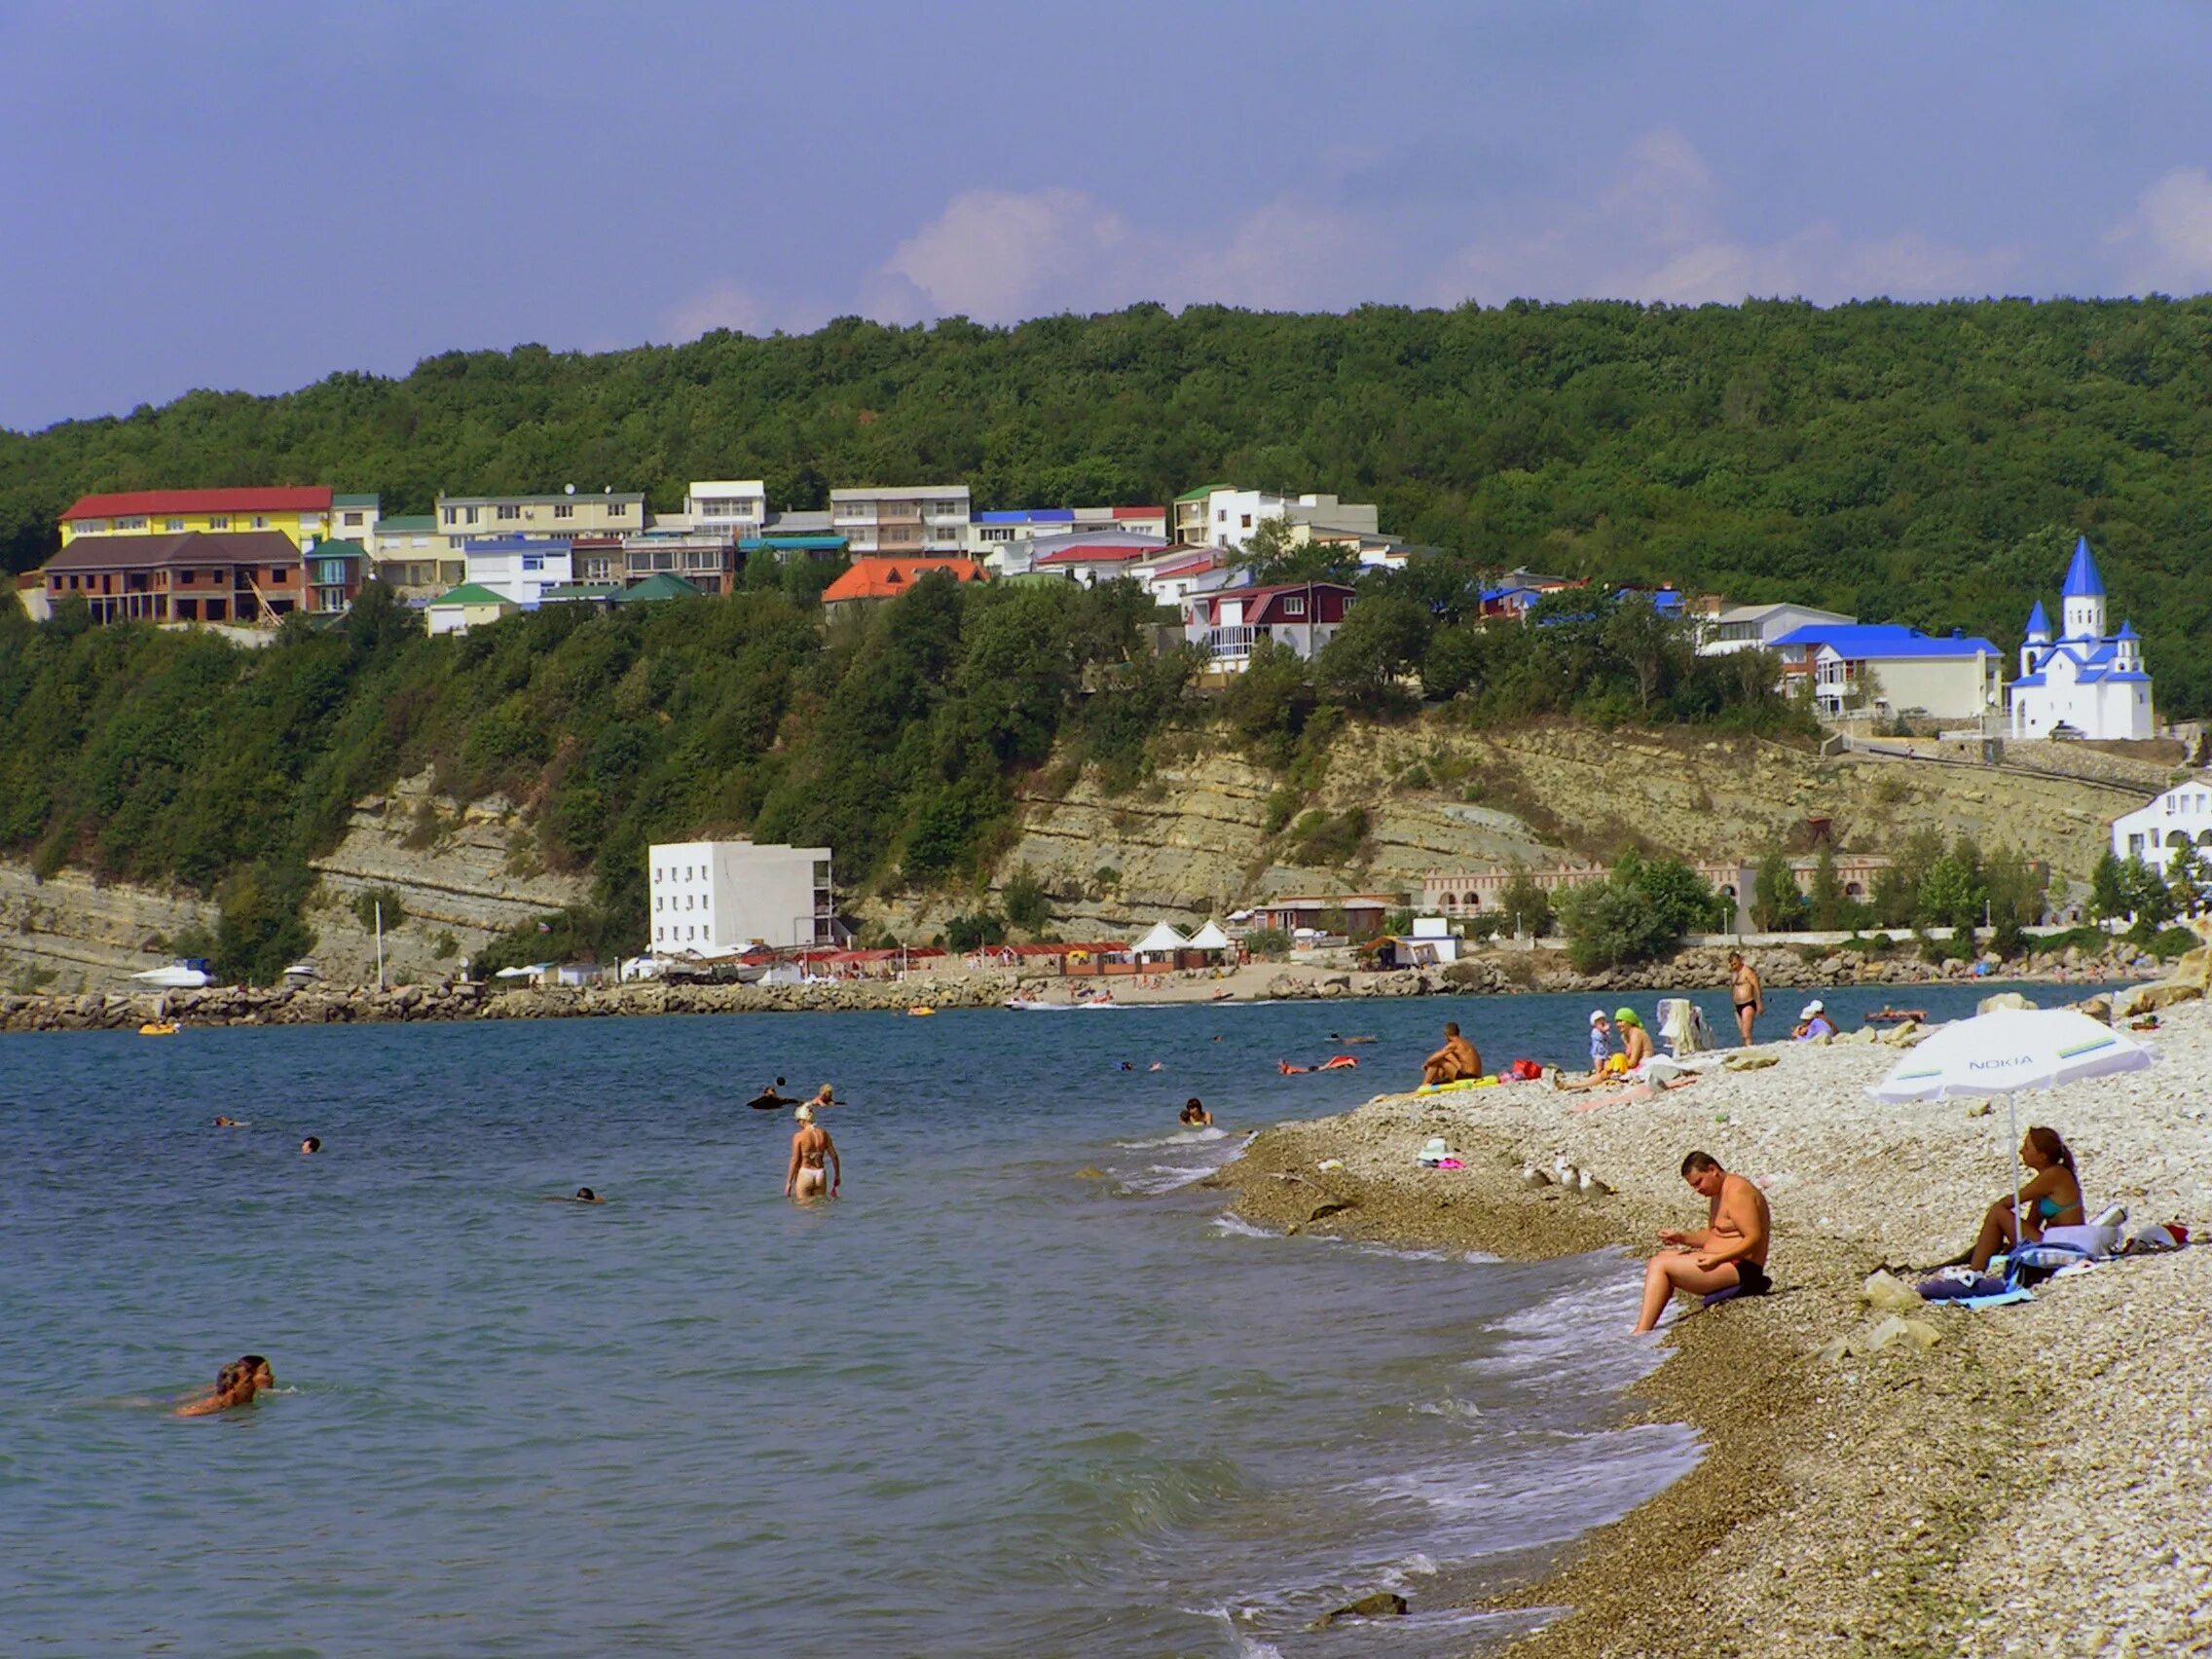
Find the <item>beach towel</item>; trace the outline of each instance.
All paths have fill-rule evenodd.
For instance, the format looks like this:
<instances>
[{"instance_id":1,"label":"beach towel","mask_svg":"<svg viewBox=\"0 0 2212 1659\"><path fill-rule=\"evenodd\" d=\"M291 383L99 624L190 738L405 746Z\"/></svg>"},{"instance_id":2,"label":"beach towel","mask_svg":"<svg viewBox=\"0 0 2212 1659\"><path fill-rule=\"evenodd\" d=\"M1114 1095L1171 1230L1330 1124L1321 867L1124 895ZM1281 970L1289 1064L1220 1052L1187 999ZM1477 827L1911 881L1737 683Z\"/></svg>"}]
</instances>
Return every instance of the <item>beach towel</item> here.
<instances>
[{"instance_id":1,"label":"beach towel","mask_svg":"<svg viewBox=\"0 0 2212 1659\"><path fill-rule=\"evenodd\" d=\"M1702 1012L1695 1003L1685 998L1660 999L1657 1009L1659 1035L1676 1056L1705 1051L1714 1047Z\"/></svg>"}]
</instances>

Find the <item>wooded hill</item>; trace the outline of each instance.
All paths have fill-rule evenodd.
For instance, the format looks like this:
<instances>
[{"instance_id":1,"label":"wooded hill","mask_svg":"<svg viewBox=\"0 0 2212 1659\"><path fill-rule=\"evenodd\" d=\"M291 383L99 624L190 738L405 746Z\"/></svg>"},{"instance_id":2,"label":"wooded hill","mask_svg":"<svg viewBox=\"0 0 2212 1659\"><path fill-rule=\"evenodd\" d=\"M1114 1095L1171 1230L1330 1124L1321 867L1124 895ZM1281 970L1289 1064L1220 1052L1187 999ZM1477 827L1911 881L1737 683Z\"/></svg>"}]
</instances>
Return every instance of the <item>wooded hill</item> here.
<instances>
[{"instance_id":1,"label":"wooded hill","mask_svg":"<svg viewBox=\"0 0 2212 1659\"><path fill-rule=\"evenodd\" d=\"M959 319L903 330L844 318L810 336L753 339L718 331L692 344L591 356L526 348L429 357L402 380L345 373L286 397L198 392L161 409L0 437L0 569L30 569L54 549L56 513L84 491L308 481L383 495L387 511L426 511L436 492L642 487L665 510L692 477L763 476L776 506L818 507L836 484L968 480L980 507L1165 498L1215 478L1378 500L1387 530L1480 562L1723 591L1739 601L1791 598L1943 632L1958 625L2014 647L2033 598L2054 597L2074 535L2090 535L2120 617L2142 630L2162 714L2212 713L2212 506L2202 483L2212 451L2212 300L2145 300L1673 308L1599 303L1424 312L1373 306L1341 317L1154 307L988 330Z\"/></svg>"}]
</instances>

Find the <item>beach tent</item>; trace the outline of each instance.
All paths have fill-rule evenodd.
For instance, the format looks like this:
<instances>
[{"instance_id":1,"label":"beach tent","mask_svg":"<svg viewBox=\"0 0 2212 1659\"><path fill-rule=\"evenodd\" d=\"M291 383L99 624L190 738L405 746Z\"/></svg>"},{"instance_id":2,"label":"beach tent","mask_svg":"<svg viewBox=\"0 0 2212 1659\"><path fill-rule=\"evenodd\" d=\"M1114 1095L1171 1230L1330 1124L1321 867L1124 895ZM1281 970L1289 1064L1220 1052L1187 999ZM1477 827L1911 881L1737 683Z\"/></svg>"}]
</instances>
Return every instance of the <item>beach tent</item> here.
<instances>
[{"instance_id":1,"label":"beach tent","mask_svg":"<svg viewBox=\"0 0 2212 1659\"><path fill-rule=\"evenodd\" d=\"M2007 1009L1945 1024L1905 1055L1867 1094L1886 1103L2005 1095L2008 1106L2008 1166L2013 1169L2015 1195L2020 1185L2013 1151L2019 1144L2015 1096L2023 1089L2046 1089L2092 1077L2140 1070L2158 1062L2157 1051L2076 1010Z\"/></svg>"},{"instance_id":2,"label":"beach tent","mask_svg":"<svg viewBox=\"0 0 2212 1659\"><path fill-rule=\"evenodd\" d=\"M1187 942L1187 948L1203 951L1227 951L1235 948L1232 940L1215 922L1209 919Z\"/></svg>"},{"instance_id":3,"label":"beach tent","mask_svg":"<svg viewBox=\"0 0 2212 1659\"><path fill-rule=\"evenodd\" d=\"M1161 919L1133 946L1136 955L1140 960L1148 956L1165 955L1171 957L1190 943L1185 937L1169 923Z\"/></svg>"}]
</instances>

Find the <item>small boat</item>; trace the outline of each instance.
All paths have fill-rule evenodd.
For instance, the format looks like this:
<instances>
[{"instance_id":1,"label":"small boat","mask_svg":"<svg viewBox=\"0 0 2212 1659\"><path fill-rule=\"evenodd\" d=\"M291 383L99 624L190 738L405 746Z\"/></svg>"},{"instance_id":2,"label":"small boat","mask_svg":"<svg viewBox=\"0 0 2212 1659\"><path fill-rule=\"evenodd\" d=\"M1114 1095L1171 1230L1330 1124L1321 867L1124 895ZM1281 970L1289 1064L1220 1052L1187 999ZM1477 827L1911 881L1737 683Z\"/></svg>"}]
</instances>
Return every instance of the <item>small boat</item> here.
<instances>
[{"instance_id":1,"label":"small boat","mask_svg":"<svg viewBox=\"0 0 2212 1659\"><path fill-rule=\"evenodd\" d=\"M213 975L207 958L176 958L166 967L145 971L129 976L132 979L150 986L166 989L202 989L213 982Z\"/></svg>"},{"instance_id":2,"label":"small boat","mask_svg":"<svg viewBox=\"0 0 2212 1659\"><path fill-rule=\"evenodd\" d=\"M1925 1022L1928 1016L1925 1010L1900 1010L1885 1006L1881 1009L1865 1013L1862 1017L1867 1024L1892 1024L1907 1022Z\"/></svg>"},{"instance_id":3,"label":"small boat","mask_svg":"<svg viewBox=\"0 0 2212 1659\"><path fill-rule=\"evenodd\" d=\"M139 1035L153 1037L177 1035L180 1028L175 1022L167 1020L156 1020L143 1023L139 1029Z\"/></svg>"},{"instance_id":4,"label":"small boat","mask_svg":"<svg viewBox=\"0 0 2212 1659\"><path fill-rule=\"evenodd\" d=\"M313 960L303 959L289 965L283 970L281 977L290 983L304 983L319 979L319 970Z\"/></svg>"},{"instance_id":5,"label":"small boat","mask_svg":"<svg viewBox=\"0 0 2212 1659\"><path fill-rule=\"evenodd\" d=\"M922 1017L933 1016L938 1011L932 1006L918 1005L908 1008L905 1012L907 1017Z\"/></svg>"}]
</instances>

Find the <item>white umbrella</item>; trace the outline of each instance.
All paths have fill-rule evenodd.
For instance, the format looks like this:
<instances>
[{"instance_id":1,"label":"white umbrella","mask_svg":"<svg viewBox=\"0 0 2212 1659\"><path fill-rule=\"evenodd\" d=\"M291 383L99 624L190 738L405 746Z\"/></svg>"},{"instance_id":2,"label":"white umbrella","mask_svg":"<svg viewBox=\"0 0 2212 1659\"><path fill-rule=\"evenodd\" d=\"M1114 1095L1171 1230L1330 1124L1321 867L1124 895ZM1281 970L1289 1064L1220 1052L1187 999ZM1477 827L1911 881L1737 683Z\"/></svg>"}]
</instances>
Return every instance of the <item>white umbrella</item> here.
<instances>
[{"instance_id":1,"label":"white umbrella","mask_svg":"<svg viewBox=\"0 0 2212 1659\"><path fill-rule=\"evenodd\" d=\"M2047 1089L2083 1079L2144 1069L2158 1062L2157 1051L2075 1010L1998 1010L1943 1026L1901 1058L1882 1082L1867 1088L1868 1095L1882 1102L2006 1095L2010 1147L2018 1146L2015 1096L2020 1089ZM2016 1212L2019 1181L2014 1179Z\"/></svg>"}]
</instances>

